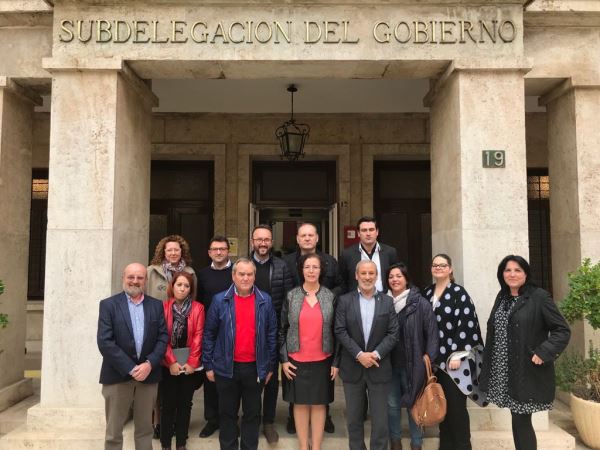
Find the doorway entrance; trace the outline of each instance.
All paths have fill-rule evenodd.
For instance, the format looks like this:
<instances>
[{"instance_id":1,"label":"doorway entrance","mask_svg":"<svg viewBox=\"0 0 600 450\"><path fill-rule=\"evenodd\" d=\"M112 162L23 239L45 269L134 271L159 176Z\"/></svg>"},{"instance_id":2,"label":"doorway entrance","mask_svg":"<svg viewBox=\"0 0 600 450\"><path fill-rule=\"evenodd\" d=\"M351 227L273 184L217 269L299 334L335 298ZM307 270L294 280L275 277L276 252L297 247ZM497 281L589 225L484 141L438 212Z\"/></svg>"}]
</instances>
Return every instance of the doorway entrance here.
<instances>
[{"instance_id":1,"label":"doorway entrance","mask_svg":"<svg viewBox=\"0 0 600 450\"><path fill-rule=\"evenodd\" d=\"M396 248L400 259L408 265L414 284L420 288L424 288L431 283L429 264L432 250L431 235L431 202L430 165L429 161L375 161L374 166L374 204L377 218L379 222L381 241Z\"/></svg>"},{"instance_id":2,"label":"doorway entrance","mask_svg":"<svg viewBox=\"0 0 600 450\"><path fill-rule=\"evenodd\" d=\"M298 225L307 222L315 225L320 237L317 249L337 257L338 251L338 215L336 199L336 165L334 161L314 162L278 162L254 161L253 166L253 202L250 206L249 234L255 225L263 223L271 226L273 230L273 252L280 256L296 251L296 233Z\"/></svg>"},{"instance_id":3,"label":"doorway entrance","mask_svg":"<svg viewBox=\"0 0 600 450\"><path fill-rule=\"evenodd\" d=\"M175 234L183 236L189 244L193 261L192 266L196 272L208 265L207 244L213 233L213 202L214 170L212 162L202 161L152 161L149 239L149 259L153 256L156 244L165 236Z\"/></svg>"}]
</instances>

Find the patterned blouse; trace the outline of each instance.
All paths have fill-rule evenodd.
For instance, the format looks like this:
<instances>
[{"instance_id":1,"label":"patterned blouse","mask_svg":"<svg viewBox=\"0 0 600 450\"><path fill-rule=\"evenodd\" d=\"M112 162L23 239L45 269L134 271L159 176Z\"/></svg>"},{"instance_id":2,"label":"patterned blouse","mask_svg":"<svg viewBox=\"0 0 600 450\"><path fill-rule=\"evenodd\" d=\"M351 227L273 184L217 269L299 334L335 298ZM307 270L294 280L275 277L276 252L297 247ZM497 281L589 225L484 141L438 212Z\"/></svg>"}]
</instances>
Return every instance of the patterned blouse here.
<instances>
[{"instance_id":1,"label":"patterned blouse","mask_svg":"<svg viewBox=\"0 0 600 450\"><path fill-rule=\"evenodd\" d=\"M450 282L440 297L432 305L439 329L439 354L435 362L442 370L446 370L446 361L453 352L470 350L478 346L483 346L479 323L473 302L466 290L460 285ZM434 295L435 283L424 290L424 297L431 302Z\"/></svg>"}]
</instances>

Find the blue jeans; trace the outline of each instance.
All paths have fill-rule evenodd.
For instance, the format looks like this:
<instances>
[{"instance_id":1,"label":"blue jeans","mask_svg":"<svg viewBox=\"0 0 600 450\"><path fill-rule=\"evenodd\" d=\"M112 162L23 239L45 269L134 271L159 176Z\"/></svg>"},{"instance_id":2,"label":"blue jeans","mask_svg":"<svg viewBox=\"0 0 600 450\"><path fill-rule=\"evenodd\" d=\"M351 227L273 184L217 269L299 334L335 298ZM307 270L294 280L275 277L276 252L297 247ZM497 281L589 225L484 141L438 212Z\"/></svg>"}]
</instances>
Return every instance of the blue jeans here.
<instances>
[{"instance_id":1,"label":"blue jeans","mask_svg":"<svg viewBox=\"0 0 600 450\"><path fill-rule=\"evenodd\" d=\"M401 413L400 400L403 394L408 390L407 373L405 368L393 368L393 373L391 385L391 390L388 399L388 410L389 434L391 440L401 440ZM420 427L415 423L410 414L410 408L407 408L410 433L412 446L421 447L423 442L423 433Z\"/></svg>"}]
</instances>

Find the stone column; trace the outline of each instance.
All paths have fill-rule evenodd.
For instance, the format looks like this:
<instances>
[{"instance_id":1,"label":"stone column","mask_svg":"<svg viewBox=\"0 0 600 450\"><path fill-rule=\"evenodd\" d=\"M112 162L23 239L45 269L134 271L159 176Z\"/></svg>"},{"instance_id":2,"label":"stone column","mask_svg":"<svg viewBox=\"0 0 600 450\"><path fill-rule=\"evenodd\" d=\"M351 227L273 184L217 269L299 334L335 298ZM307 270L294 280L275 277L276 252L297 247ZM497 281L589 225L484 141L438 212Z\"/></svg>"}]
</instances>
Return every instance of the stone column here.
<instances>
[{"instance_id":1,"label":"stone column","mask_svg":"<svg viewBox=\"0 0 600 450\"><path fill-rule=\"evenodd\" d=\"M33 393L31 379L24 379L26 326L26 313L28 278L29 224L30 220L32 138L33 108L35 104L42 100L8 78L0 76L0 203L1 207L0 220L0 240L2 247L0 254L0 276L5 286L5 292L0 298L0 313L8 315L9 325L0 331L0 412Z\"/></svg>"},{"instance_id":2,"label":"stone column","mask_svg":"<svg viewBox=\"0 0 600 450\"><path fill-rule=\"evenodd\" d=\"M600 145L600 133L597 123L597 118L600 114L600 83L593 85L578 85L569 80L542 98L541 103L547 106L549 167L551 190L550 200L551 224L553 288L556 299L561 299L568 294L568 284L567 273L575 270L584 258L591 258L594 263L600 261L600 186L597 181L600 174L600 161L598 157ZM590 338L600 344L600 333L594 333L589 324L577 323L572 329L571 346L582 352L588 350Z\"/></svg>"},{"instance_id":3,"label":"stone column","mask_svg":"<svg viewBox=\"0 0 600 450\"><path fill-rule=\"evenodd\" d=\"M431 107L431 182L432 204L432 253L447 253L453 258L454 272L458 283L463 284L475 301L483 334L496 294L499 289L496 273L500 260L508 254L518 254L528 258L528 230L524 95L524 70L519 67L473 68L453 63L425 99ZM505 168L482 168L482 154L484 150L505 150Z\"/></svg>"},{"instance_id":4,"label":"stone column","mask_svg":"<svg viewBox=\"0 0 600 450\"><path fill-rule=\"evenodd\" d=\"M121 290L121 274L125 265L134 261L146 264L148 260L148 244L151 143L151 109L156 100L150 89L120 61L111 61L109 66L102 66L93 61L80 64L77 71L54 60L45 60L45 67L53 73L52 89L47 248L41 397L39 405L29 410L28 425L39 427L48 426L62 436L74 430L98 430L104 427L103 402L98 381L101 359L96 342L99 301Z\"/></svg>"}]
</instances>

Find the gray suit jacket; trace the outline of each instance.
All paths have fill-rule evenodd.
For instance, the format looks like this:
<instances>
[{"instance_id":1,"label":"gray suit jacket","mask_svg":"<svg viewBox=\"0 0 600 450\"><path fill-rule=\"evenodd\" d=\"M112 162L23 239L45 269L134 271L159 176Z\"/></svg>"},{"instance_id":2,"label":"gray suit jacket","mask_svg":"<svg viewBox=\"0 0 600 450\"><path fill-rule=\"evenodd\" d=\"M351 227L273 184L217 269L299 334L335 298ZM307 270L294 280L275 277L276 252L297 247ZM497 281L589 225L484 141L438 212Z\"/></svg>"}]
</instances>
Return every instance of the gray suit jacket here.
<instances>
[{"instance_id":1,"label":"gray suit jacket","mask_svg":"<svg viewBox=\"0 0 600 450\"><path fill-rule=\"evenodd\" d=\"M370 336L364 337L363 332L358 291L353 291L340 297L336 308L335 335L341 347L340 376L344 382L356 383L365 377L374 383L385 383L390 381L392 377L392 370L390 354L398 340L399 332L397 320L392 298L384 294L377 293L375 297L375 311ZM355 359L360 351L371 352L376 350L380 356L379 367L365 368Z\"/></svg>"}]
</instances>

